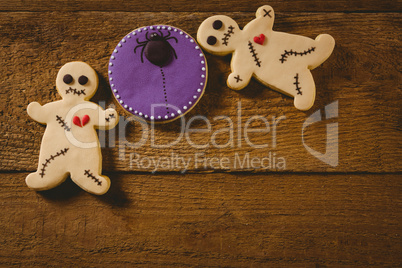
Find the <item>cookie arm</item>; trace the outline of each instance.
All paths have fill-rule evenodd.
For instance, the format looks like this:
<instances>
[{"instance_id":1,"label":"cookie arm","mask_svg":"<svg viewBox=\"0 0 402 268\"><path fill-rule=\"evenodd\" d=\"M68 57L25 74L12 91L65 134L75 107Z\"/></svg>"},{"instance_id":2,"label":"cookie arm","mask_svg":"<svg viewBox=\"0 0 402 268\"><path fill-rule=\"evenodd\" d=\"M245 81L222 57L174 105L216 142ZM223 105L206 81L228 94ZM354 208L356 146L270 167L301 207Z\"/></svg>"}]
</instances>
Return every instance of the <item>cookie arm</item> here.
<instances>
[{"instance_id":1,"label":"cookie arm","mask_svg":"<svg viewBox=\"0 0 402 268\"><path fill-rule=\"evenodd\" d=\"M114 128L118 123L119 119L118 113L113 109L111 108L104 110L100 107L99 108L99 121L97 125L98 128L101 129L105 130Z\"/></svg>"},{"instance_id":2,"label":"cookie arm","mask_svg":"<svg viewBox=\"0 0 402 268\"><path fill-rule=\"evenodd\" d=\"M232 57L231 66L232 72L229 76L227 82L227 84L231 89L238 90L242 89L247 86L250 81L251 78L253 73L253 68L251 68L249 62L248 63L249 57L240 57L243 56L235 52Z\"/></svg>"},{"instance_id":3,"label":"cookie arm","mask_svg":"<svg viewBox=\"0 0 402 268\"><path fill-rule=\"evenodd\" d=\"M261 18L266 18L267 20L272 19L273 21L274 17L274 11L272 7L268 5L264 5L264 6L259 7L256 12L256 18L263 17Z\"/></svg>"},{"instance_id":4,"label":"cookie arm","mask_svg":"<svg viewBox=\"0 0 402 268\"><path fill-rule=\"evenodd\" d=\"M42 106L37 102L31 102L27 107L27 112L30 117L34 120L42 124L46 124L46 117L47 119L46 112L46 105Z\"/></svg>"},{"instance_id":5,"label":"cookie arm","mask_svg":"<svg viewBox=\"0 0 402 268\"><path fill-rule=\"evenodd\" d=\"M264 6L259 7L256 12L256 19L252 21L254 22L254 23L250 22L250 24L253 23L252 24L256 23L258 24L262 24L265 26L262 26L268 30L272 30L275 14L274 16L274 11L272 7L268 5L264 5Z\"/></svg>"}]
</instances>

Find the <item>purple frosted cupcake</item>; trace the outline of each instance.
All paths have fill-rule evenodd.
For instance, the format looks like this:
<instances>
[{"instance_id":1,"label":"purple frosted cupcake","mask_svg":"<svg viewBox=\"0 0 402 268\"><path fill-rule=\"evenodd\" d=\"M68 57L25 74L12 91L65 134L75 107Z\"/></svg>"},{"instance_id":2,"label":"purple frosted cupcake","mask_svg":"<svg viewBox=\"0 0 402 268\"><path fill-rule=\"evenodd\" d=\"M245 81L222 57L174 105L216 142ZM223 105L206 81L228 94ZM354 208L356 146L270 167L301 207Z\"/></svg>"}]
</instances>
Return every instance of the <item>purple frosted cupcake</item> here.
<instances>
[{"instance_id":1,"label":"purple frosted cupcake","mask_svg":"<svg viewBox=\"0 0 402 268\"><path fill-rule=\"evenodd\" d=\"M146 120L163 123L175 120L189 111L194 107L203 95L207 80L207 64L204 54L194 39L188 34L176 27L165 25L153 25L139 28L126 35L118 44L111 56L109 63L109 81L115 97L122 107L130 113Z\"/></svg>"}]
</instances>

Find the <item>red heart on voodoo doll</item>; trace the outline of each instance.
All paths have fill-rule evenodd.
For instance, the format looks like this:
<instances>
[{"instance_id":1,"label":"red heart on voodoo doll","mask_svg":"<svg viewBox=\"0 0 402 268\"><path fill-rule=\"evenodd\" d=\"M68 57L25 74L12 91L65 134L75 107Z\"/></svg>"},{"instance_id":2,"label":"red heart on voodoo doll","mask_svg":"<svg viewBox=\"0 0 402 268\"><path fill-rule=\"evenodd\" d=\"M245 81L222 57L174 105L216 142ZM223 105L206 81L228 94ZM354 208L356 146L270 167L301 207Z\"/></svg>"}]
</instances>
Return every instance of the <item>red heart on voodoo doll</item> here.
<instances>
[{"instance_id":1,"label":"red heart on voodoo doll","mask_svg":"<svg viewBox=\"0 0 402 268\"><path fill-rule=\"evenodd\" d=\"M73 120L72 120L74 124L80 127L83 127L84 126L89 122L90 118L88 115L84 115L82 118L82 122L81 120L78 116L74 116Z\"/></svg>"},{"instance_id":2,"label":"red heart on voodoo doll","mask_svg":"<svg viewBox=\"0 0 402 268\"><path fill-rule=\"evenodd\" d=\"M255 36L253 40L254 40L254 42L258 44L263 45L263 44L265 40L265 36L264 34L260 34L260 36Z\"/></svg>"}]
</instances>

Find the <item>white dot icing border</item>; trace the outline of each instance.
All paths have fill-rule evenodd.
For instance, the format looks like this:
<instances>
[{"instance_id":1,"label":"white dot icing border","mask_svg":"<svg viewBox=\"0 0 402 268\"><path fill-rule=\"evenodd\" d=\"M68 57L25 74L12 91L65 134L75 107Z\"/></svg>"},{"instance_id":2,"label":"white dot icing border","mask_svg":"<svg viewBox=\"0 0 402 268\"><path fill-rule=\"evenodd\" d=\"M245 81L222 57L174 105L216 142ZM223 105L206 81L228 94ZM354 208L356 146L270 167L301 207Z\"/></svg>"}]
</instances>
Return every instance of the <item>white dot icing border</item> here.
<instances>
[{"instance_id":1,"label":"white dot icing border","mask_svg":"<svg viewBox=\"0 0 402 268\"><path fill-rule=\"evenodd\" d=\"M194 49L198 50L200 51L199 56L202 57L201 64L202 65L201 70L203 72L200 77L205 80L199 84L202 88L197 88L195 92L198 93L202 93L199 95L194 95L190 98L195 100L194 106L192 100L189 100L188 103L191 107L184 106L181 108L187 112L191 110L197 103L202 97L205 90L207 79L207 70L206 57L194 38L183 31L179 29L172 26L164 25L153 25L151 26L141 27L134 30L123 37L114 50L110 58L109 63L109 67L108 71L109 77L109 82L113 81L113 71L111 68L115 65L111 62L116 59L116 55L119 50L118 48L122 47L124 42L126 44L126 38L130 39L130 38L135 36L143 31L147 31L148 29L153 30L155 29L160 30L160 29L177 32L179 31L180 36L187 40L191 43L195 44ZM111 87L115 97L124 109L128 110L131 114L134 109L126 104L124 104L124 100L122 100L120 95L118 95L118 90L113 83ZM177 115L173 113L163 116L166 119L175 119L180 117L184 113L180 110L178 110ZM149 116L139 111L135 110L134 114L138 115L146 119L150 118L151 121L156 119L154 116ZM162 119L162 116L157 116L157 120L158 119Z\"/></svg>"}]
</instances>

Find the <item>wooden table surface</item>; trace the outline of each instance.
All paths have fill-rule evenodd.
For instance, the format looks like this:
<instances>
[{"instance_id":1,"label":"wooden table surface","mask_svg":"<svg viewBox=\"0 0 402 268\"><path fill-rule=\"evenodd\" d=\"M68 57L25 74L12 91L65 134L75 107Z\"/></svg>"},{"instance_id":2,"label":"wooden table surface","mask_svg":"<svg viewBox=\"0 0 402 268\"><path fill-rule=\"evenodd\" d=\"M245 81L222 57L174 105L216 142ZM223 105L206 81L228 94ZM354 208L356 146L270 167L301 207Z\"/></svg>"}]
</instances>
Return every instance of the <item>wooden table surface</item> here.
<instances>
[{"instance_id":1,"label":"wooden table surface","mask_svg":"<svg viewBox=\"0 0 402 268\"><path fill-rule=\"evenodd\" d=\"M304 0L282 1L147 1L99 0L79 1L43 0L1 1L0 6L0 114L0 177L0 263L1 267L18 266L93 267L170 266L288 267L292 266L321 267L333 266L366 267L396 267L402 265L401 182L401 5L396 1ZM228 89L225 81L230 72L230 57L218 57L206 53L209 70L208 86L199 104L183 118L186 125L197 115L202 115L211 123L211 130L180 137L182 121L156 126L152 132L150 126L129 118L113 99L107 79L107 65L111 52L123 36L137 27L155 24L165 24L177 26L195 37L199 24L210 15L227 14L243 26L255 16L256 8L269 3L275 10L274 30L314 37L321 33L330 33L336 40L335 50L326 62L312 72L316 82L317 94L315 105L307 112L295 110L292 99L265 87L254 80L243 90L238 92ZM122 118L116 130L99 133L103 146L103 170L112 180L111 190L103 196L94 196L84 191L68 179L55 189L41 192L31 191L25 184L26 175L36 170L41 140L45 127L30 119L25 111L29 102L37 101L43 104L59 99L55 89L55 80L58 69L64 64L74 60L86 61L96 69L100 78L99 91L93 100L106 106L115 105ZM269 121L270 132L249 134L248 144L243 132L248 120L257 115ZM187 169L169 162L156 170L151 159L169 159L180 157L191 160ZM327 146L337 162L328 164L313 156L306 148L325 154ZM318 109L324 120L308 126L302 135L303 123ZM325 120L325 109L329 104L337 105L337 117ZM190 128L206 129L206 120L194 120ZM262 120L253 120L249 125L250 130L267 126ZM267 161L261 166L248 164L253 158ZM338 130L326 133L327 126L337 126ZM227 115L232 122L216 118ZM229 164L219 164L221 159L228 159ZM177 141L173 146L160 146Z\"/></svg>"}]
</instances>

